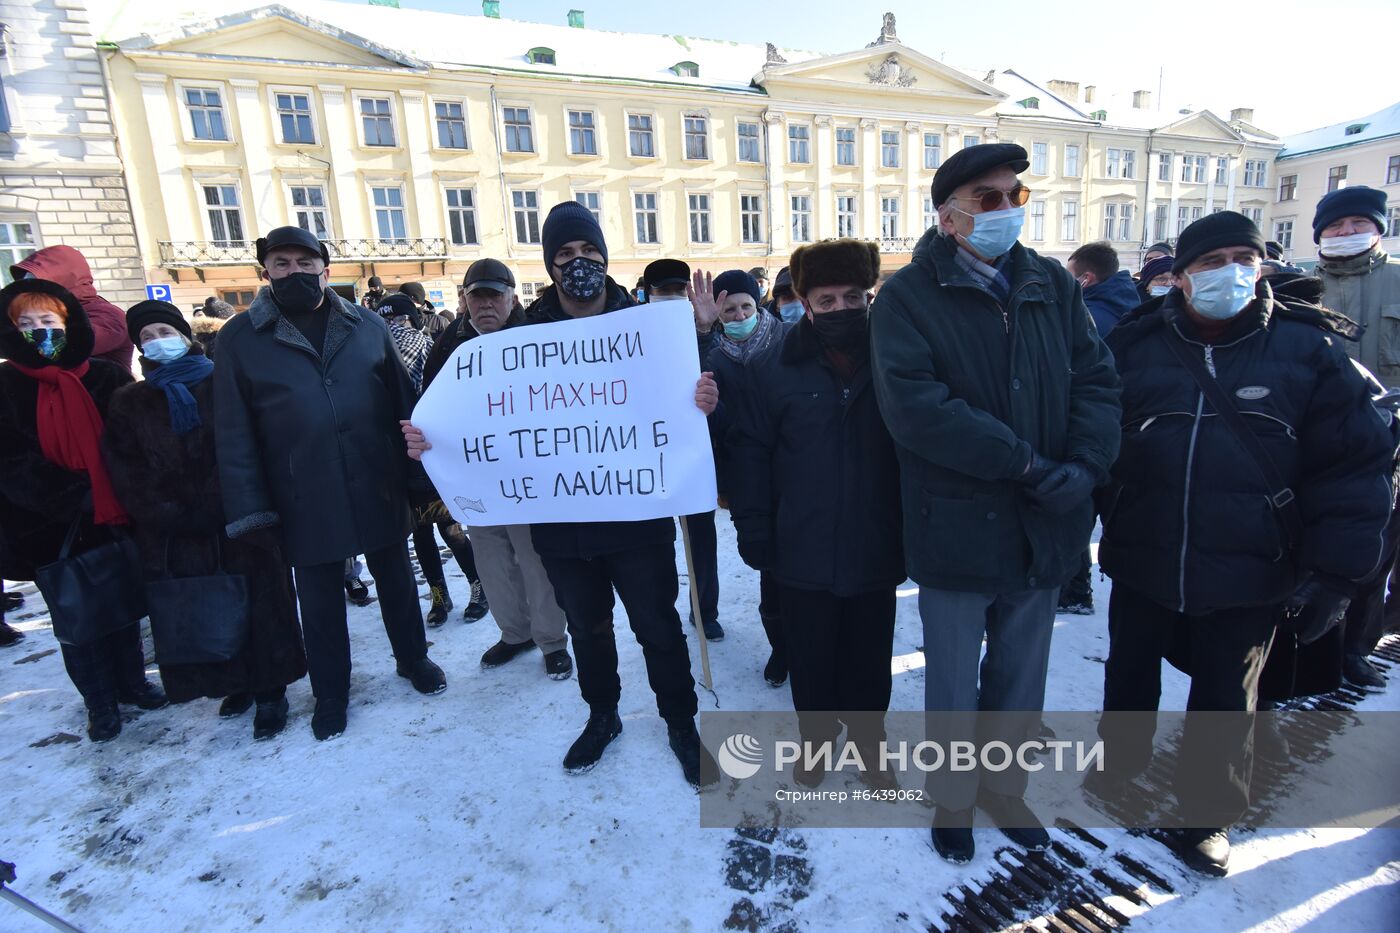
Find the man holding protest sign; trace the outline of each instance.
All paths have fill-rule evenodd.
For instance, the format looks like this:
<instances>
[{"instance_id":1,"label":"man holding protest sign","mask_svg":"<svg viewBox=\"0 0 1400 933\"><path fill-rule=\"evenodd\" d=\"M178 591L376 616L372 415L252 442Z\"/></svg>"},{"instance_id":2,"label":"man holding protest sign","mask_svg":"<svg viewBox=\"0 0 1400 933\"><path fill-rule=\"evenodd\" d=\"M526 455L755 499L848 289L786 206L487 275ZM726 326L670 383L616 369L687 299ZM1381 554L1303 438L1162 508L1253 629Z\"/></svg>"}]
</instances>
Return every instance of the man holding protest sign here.
<instances>
[{"instance_id":1,"label":"man holding protest sign","mask_svg":"<svg viewBox=\"0 0 1400 933\"><path fill-rule=\"evenodd\" d=\"M590 707L589 721L562 761L566 770L579 774L594 767L611 741L623 730L617 709L621 694L613 620L614 588L620 596L643 653L660 714L667 722L669 742L688 782L699 787L703 750L694 720L697 704L685 635L675 606L678 596L673 519L660 517L631 521L550 521L532 525L532 540L546 568L574 644L581 694ZM558 334L576 333L590 319L634 306L633 298L607 275L607 246L594 215L573 201L552 208L542 229L544 253L553 284L528 308L526 324L565 324ZM565 349L547 333L521 347L512 345L507 368L515 372L527 346L541 365L566 365L545 352L557 350L587 364L603 394L600 405L643 405L607 374L622 358L643 354L640 335L614 335L608 340L590 340L582 351L575 340ZM552 431L523 429L465 439L465 461L500 460L504 451L536 451L542 465L556 463L560 444L595 444L582 424L575 432L558 426ZM566 500L590 494L582 471L575 484L562 472L530 493L524 477L520 487L531 499ZM702 373L694 388L694 404L705 416L714 410L719 395L711 374ZM491 366L485 355L457 355L456 376L459 382ZM422 430L405 421L403 428L411 457L420 458L432 448ZM511 507L493 490L483 490L490 504L464 496L459 504L486 513ZM556 404L530 392L528 385L518 407L535 406L546 413ZM657 449L666 445L665 420L651 422L647 437ZM427 408L442 428L442 408L430 392L419 406L420 415ZM498 395L485 406L488 417L516 407ZM638 469L623 481L633 493L647 469ZM713 464L706 445L703 460L713 498ZM590 481L611 481L613 474L602 466ZM481 342L500 347L505 334L494 334ZM625 430L635 450L636 426ZM602 445L613 428L605 425ZM623 508L622 498L607 501ZM591 347L603 355L590 359ZM704 437L704 418L696 426Z\"/></svg>"}]
</instances>

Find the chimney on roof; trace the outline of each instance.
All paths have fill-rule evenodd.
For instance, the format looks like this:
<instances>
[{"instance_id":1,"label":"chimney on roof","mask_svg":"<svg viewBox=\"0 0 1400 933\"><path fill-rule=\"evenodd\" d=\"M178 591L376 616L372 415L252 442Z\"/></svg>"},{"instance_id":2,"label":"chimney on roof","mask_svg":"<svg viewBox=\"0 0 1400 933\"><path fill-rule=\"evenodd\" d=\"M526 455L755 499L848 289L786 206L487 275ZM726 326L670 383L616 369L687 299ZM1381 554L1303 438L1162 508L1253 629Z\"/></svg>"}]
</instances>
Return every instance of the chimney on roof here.
<instances>
[{"instance_id":1,"label":"chimney on roof","mask_svg":"<svg viewBox=\"0 0 1400 933\"><path fill-rule=\"evenodd\" d=\"M1137 90L1133 92L1133 101L1132 105L1134 109L1151 109L1152 103L1152 95L1150 91L1146 90Z\"/></svg>"},{"instance_id":2,"label":"chimney on roof","mask_svg":"<svg viewBox=\"0 0 1400 933\"><path fill-rule=\"evenodd\" d=\"M1084 103L1089 104L1093 103L1097 86L1089 85L1084 88Z\"/></svg>"},{"instance_id":3,"label":"chimney on roof","mask_svg":"<svg viewBox=\"0 0 1400 933\"><path fill-rule=\"evenodd\" d=\"M1079 82L1055 79L1047 81L1047 88L1057 96L1072 103L1077 101L1080 87Z\"/></svg>"},{"instance_id":4,"label":"chimney on roof","mask_svg":"<svg viewBox=\"0 0 1400 933\"><path fill-rule=\"evenodd\" d=\"M569 27L582 29L585 28L585 15L584 10L570 9L567 15L567 23Z\"/></svg>"},{"instance_id":5,"label":"chimney on roof","mask_svg":"<svg viewBox=\"0 0 1400 933\"><path fill-rule=\"evenodd\" d=\"M482 12L484 17L500 19L500 0L483 0L482 5Z\"/></svg>"},{"instance_id":6,"label":"chimney on roof","mask_svg":"<svg viewBox=\"0 0 1400 933\"><path fill-rule=\"evenodd\" d=\"M1236 108L1231 110L1230 117L1230 122L1238 122L1251 123L1253 120L1253 108Z\"/></svg>"}]
</instances>

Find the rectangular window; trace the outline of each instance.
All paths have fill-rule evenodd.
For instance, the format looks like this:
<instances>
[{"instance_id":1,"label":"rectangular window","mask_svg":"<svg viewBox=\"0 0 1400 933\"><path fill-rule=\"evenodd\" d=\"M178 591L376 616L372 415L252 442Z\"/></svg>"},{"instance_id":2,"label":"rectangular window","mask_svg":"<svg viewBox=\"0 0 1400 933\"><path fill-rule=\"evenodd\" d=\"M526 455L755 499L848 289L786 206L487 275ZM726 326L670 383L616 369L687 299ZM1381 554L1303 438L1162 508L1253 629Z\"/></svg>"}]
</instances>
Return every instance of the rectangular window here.
<instances>
[{"instance_id":1,"label":"rectangular window","mask_svg":"<svg viewBox=\"0 0 1400 933\"><path fill-rule=\"evenodd\" d=\"M540 231L538 193L532 190L518 190L512 190L512 210L517 243L525 244L540 244Z\"/></svg>"},{"instance_id":2,"label":"rectangular window","mask_svg":"<svg viewBox=\"0 0 1400 933\"><path fill-rule=\"evenodd\" d=\"M1078 224L1078 213L1079 203L1077 199L1064 199L1061 206L1061 240L1066 242L1079 240Z\"/></svg>"},{"instance_id":3,"label":"rectangular window","mask_svg":"<svg viewBox=\"0 0 1400 933\"><path fill-rule=\"evenodd\" d=\"M925 170L935 170L941 165L941 149L942 135L935 133L924 133L923 138L923 162Z\"/></svg>"},{"instance_id":4,"label":"rectangular window","mask_svg":"<svg viewBox=\"0 0 1400 933\"><path fill-rule=\"evenodd\" d=\"M204 185L203 190L212 241L219 247L228 247L241 245L245 239L236 185Z\"/></svg>"},{"instance_id":5,"label":"rectangular window","mask_svg":"<svg viewBox=\"0 0 1400 933\"><path fill-rule=\"evenodd\" d=\"M503 114L506 148L508 152L534 152L530 107L503 107Z\"/></svg>"},{"instance_id":6,"label":"rectangular window","mask_svg":"<svg viewBox=\"0 0 1400 933\"><path fill-rule=\"evenodd\" d=\"M1131 179L1135 178L1135 172L1136 152L1133 150L1123 150L1122 155L1122 172L1121 177L1125 179Z\"/></svg>"},{"instance_id":7,"label":"rectangular window","mask_svg":"<svg viewBox=\"0 0 1400 933\"><path fill-rule=\"evenodd\" d=\"M574 200L579 204L585 207L592 214L594 219L601 227L602 223L601 214L601 194L596 191L581 191L574 194Z\"/></svg>"},{"instance_id":8,"label":"rectangular window","mask_svg":"<svg viewBox=\"0 0 1400 933\"><path fill-rule=\"evenodd\" d=\"M1206 167L1207 157L1203 155L1185 155L1182 161L1181 181L1189 183L1204 183L1206 179Z\"/></svg>"},{"instance_id":9,"label":"rectangular window","mask_svg":"<svg viewBox=\"0 0 1400 933\"><path fill-rule=\"evenodd\" d=\"M474 245L478 243L474 191L470 188L447 188L446 193L446 201L451 243L456 246Z\"/></svg>"},{"instance_id":10,"label":"rectangular window","mask_svg":"<svg viewBox=\"0 0 1400 933\"><path fill-rule=\"evenodd\" d=\"M836 149L836 164L843 166L854 166L856 162L856 129L852 127L837 127L835 131Z\"/></svg>"},{"instance_id":11,"label":"rectangular window","mask_svg":"<svg viewBox=\"0 0 1400 933\"><path fill-rule=\"evenodd\" d=\"M289 190L291 198L294 221L297 226L312 233L320 240L330 239L329 214L326 205L324 189L320 186L290 186Z\"/></svg>"},{"instance_id":12,"label":"rectangular window","mask_svg":"<svg viewBox=\"0 0 1400 933\"><path fill-rule=\"evenodd\" d=\"M1048 144L1041 142L1033 142L1032 149L1031 172L1037 175L1044 175L1048 174Z\"/></svg>"},{"instance_id":13,"label":"rectangular window","mask_svg":"<svg viewBox=\"0 0 1400 933\"><path fill-rule=\"evenodd\" d=\"M1155 206L1154 213L1154 228L1153 239L1160 241L1166 240L1167 235L1169 211L1169 205L1164 203Z\"/></svg>"},{"instance_id":14,"label":"rectangular window","mask_svg":"<svg viewBox=\"0 0 1400 933\"><path fill-rule=\"evenodd\" d=\"M311 145L315 143L315 136L311 113L309 94L277 92L274 96L282 143Z\"/></svg>"},{"instance_id":15,"label":"rectangular window","mask_svg":"<svg viewBox=\"0 0 1400 933\"><path fill-rule=\"evenodd\" d=\"M837 234L838 238L852 238L857 236L857 197L853 195L839 195L836 200Z\"/></svg>"},{"instance_id":16,"label":"rectangular window","mask_svg":"<svg viewBox=\"0 0 1400 933\"><path fill-rule=\"evenodd\" d=\"M1297 174L1293 175L1280 176L1278 198L1279 201L1288 201L1296 199L1297 193Z\"/></svg>"},{"instance_id":17,"label":"rectangular window","mask_svg":"<svg viewBox=\"0 0 1400 933\"><path fill-rule=\"evenodd\" d=\"M1215 172L1214 183L1217 185L1224 185L1228 183L1228 159L1225 157L1217 157L1215 161Z\"/></svg>"},{"instance_id":18,"label":"rectangular window","mask_svg":"<svg viewBox=\"0 0 1400 933\"><path fill-rule=\"evenodd\" d=\"M690 160L708 160L708 121L706 117L699 115L686 115L684 119L684 141L685 159Z\"/></svg>"},{"instance_id":19,"label":"rectangular window","mask_svg":"<svg viewBox=\"0 0 1400 933\"><path fill-rule=\"evenodd\" d=\"M738 162L758 163L762 161L760 137L760 128L758 124L747 122L739 122L737 126L738 140Z\"/></svg>"},{"instance_id":20,"label":"rectangular window","mask_svg":"<svg viewBox=\"0 0 1400 933\"><path fill-rule=\"evenodd\" d=\"M793 242L803 243L811 242L812 217L810 196L800 195L790 197L791 209L791 225Z\"/></svg>"},{"instance_id":21,"label":"rectangular window","mask_svg":"<svg viewBox=\"0 0 1400 933\"><path fill-rule=\"evenodd\" d=\"M438 145L439 148L464 150L469 148L464 107L463 103L452 101L435 101L434 106Z\"/></svg>"},{"instance_id":22,"label":"rectangular window","mask_svg":"<svg viewBox=\"0 0 1400 933\"><path fill-rule=\"evenodd\" d=\"M1390 238L1400 237L1400 207L1390 207L1387 216L1387 229L1383 236Z\"/></svg>"},{"instance_id":23,"label":"rectangular window","mask_svg":"<svg viewBox=\"0 0 1400 933\"><path fill-rule=\"evenodd\" d=\"M1348 173L1348 168L1346 165L1329 167L1328 174L1327 191L1331 192L1345 187Z\"/></svg>"},{"instance_id":24,"label":"rectangular window","mask_svg":"<svg viewBox=\"0 0 1400 933\"><path fill-rule=\"evenodd\" d=\"M1273 234L1273 239L1277 241L1285 252L1292 249L1293 228L1294 224L1294 220L1281 220L1274 223Z\"/></svg>"},{"instance_id":25,"label":"rectangular window","mask_svg":"<svg viewBox=\"0 0 1400 933\"><path fill-rule=\"evenodd\" d=\"M1177 230L1178 236L1192 223L1200 219L1203 215L1203 206L1191 206L1181 205L1178 207Z\"/></svg>"},{"instance_id":26,"label":"rectangular window","mask_svg":"<svg viewBox=\"0 0 1400 933\"><path fill-rule=\"evenodd\" d=\"M1120 177L1121 169L1121 150L1112 148L1106 149L1105 173L1105 177L1112 178L1116 178Z\"/></svg>"},{"instance_id":27,"label":"rectangular window","mask_svg":"<svg viewBox=\"0 0 1400 933\"><path fill-rule=\"evenodd\" d=\"M810 130L808 126L803 124L788 124L789 163L796 164L805 164L810 163Z\"/></svg>"},{"instance_id":28,"label":"rectangular window","mask_svg":"<svg viewBox=\"0 0 1400 933\"><path fill-rule=\"evenodd\" d=\"M583 110L568 110L568 116L570 147L569 152L574 155L598 155L595 116L594 112Z\"/></svg>"},{"instance_id":29,"label":"rectangular window","mask_svg":"<svg viewBox=\"0 0 1400 933\"><path fill-rule=\"evenodd\" d=\"M372 203L376 234L379 241L400 242L406 240L406 213L404 208L403 191L402 187L371 187Z\"/></svg>"},{"instance_id":30,"label":"rectangular window","mask_svg":"<svg viewBox=\"0 0 1400 933\"><path fill-rule=\"evenodd\" d=\"M1107 240L1113 240L1116 231L1118 216L1118 204L1114 202L1106 202L1104 205L1103 230L1103 238Z\"/></svg>"},{"instance_id":31,"label":"rectangular window","mask_svg":"<svg viewBox=\"0 0 1400 933\"><path fill-rule=\"evenodd\" d=\"M1103 238L1107 240L1129 241L1133 239L1132 224L1134 206L1130 203L1109 202L1104 205Z\"/></svg>"},{"instance_id":32,"label":"rectangular window","mask_svg":"<svg viewBox=\"0 0 1400 933\"><path fill-rule=\"evenodd\" d=\"M690 242L694 244L706 244L711 243L711 231L710 196L706 194L692 194L687 195L688 207L688 215Z\"/></svg>"},{"instance_id":33,"label":"rectangular window","mask_svg":"<svg viewBox=\"0 0 1400 933\"><path fill-rule=\"evenodd\" d=\"M8 285L13 280L10 271L12 267L34 253L38 248L32 224L27 222L0 222L0 285Z\"/></svg>"},{"instance_id":34,"label":"rectangular window","mask_svg":"<svg viewBox=\"0 0 1400 933\"><path fill-rule=\"evenodd\" d=\"M1400 184L1400 155L1391 155L1388 160L1387 167L1386 184Z\"/></svg>"},{"instance_id":35,"label":"rectangular window","mask_svg":"<svg viewBox=\"0 0 1400 933\"><path fill-rule=\"evenodd\" d=\"M229 141L219 90L214 88L186 88L184 92L186 105L191 121L192 137L197 140L218 141Z\"/></svg>"},{"instance_id":36,"label":"rectangular window","mask_svg":"<svg viewBox=\"0 0 1400 933\"><path fill-rule=\"evenodd\" d=\"M1045 241L1046 204L1044 200L1031 201L1030 210L1031 229L1030 234L1032 241Z\"/></svg>"},{"instance_id":37,"label":"rectangular window","mask_svg":"<svg viewBox=\"0 0 1400 933\"><path fill-rule=\"evenodd\" d=\"M745 243L763 243L762 208L762 198L758 195L740 195L741 240Z\"/></svg>"},{"instance_id":38,"label":"rectangular window","mask_svg":"<svg viewBox=\"0 0 1400 933\"><path fill-rule=\"evenodd\" d=\"M1121 241L1129 241L1134 238L1133 231L1133 224L1135 209L1133 203L1124 203L1120 205L1120 222L1118 239Z\"/></svg>"},{"instance_id":39,"label":"rectangular window","mask_svg":"<svg viewBox=\"0 0 1400 933\"><path fill-rule=\"evenodd\" d=\"M881 131L881 165L886 168L898 168L900 164L900 152L899 131Z\"/></svg>"},{"instance_id":40,"label":"rectangular window","mask_svg":"<svg viewBox=\"0 0 1400 933\"><path fill-rule=\"evenodd\" d=\"M964 135L962 148L970 148L979 145L981 141L980 137L975 135Z\"/></svg>"},{"instance_id":41,"label":"rectangular window","mask_svg":"<svg viewBox=\"0 0 1400 933\"><path fill-rule=\"evenodd\" d=\"M893 239L900 237L899 226L900 197L881 197L881 237L887 239Z\"/></svg>"},{"instance_id":42,"label":"rectangular window","mask_svg":"<svg viewBox=\"0 0 1400 933\"><path fill-rule=\"evenodd\" d=\"M628 114L629 153L632 157L643 158L654 158L656 154L654 143L653 118L648 114Z\"/></svg>"},{"instance_id":43,"label":"rectangular window","mask_svg":"<svg viewBox=\"0 0 1400 933\"><path fill-rule=\"evenodd\" d=\"M1170 181L1171 177L1172 154L1168 153L1158 153L1158 180L1163 181Z\"/></svg>"},{"instance_id":44,"label":"rectangular window","mask_svg":"<svg viewBox=\"0 0 1400 933\"><path fill-rule=\"evenodd\" d=\"M1267 171L1268 163L1264 160L1246 160L1245 167L1244 185L1252 187L1267 187Z\"/></svg>"},{"instance_id":45,"label":"rectangular window","mask_svg":"<svg viewBox=\"0 0 1400 933\"><path fill-rule=\"evenodd\" d=\"M639 244L654 244L659 242L658 225L657 194L653 192L634 192L634 204L636 239Z\"/></svg>"},{"instance_id":46,"label":"rectangular window","mask_svg":"<svg viewBox=\"0 0 1400 933\"><path fill-rule=\"evenodd\" d=\"M363 129L364 145L368 147L392 147L396 145L394 134L391 99L385 98L361 98L359 102Z\"/></svg>"},{"instance_id":47,"label":"rectangular window","mask_svg":"<svg viewBox=\"0 0 1400 933\"><path fill-rule=\"evenodd\" d=\"M923 225L925 230L937 228L938 224L938 215L931 196L925 196L923 200Z\"/></svg>"},{"instance_id":48,"label":"rectangular window","mask_svg":"<svg viewBox=\"0 0 1400 933\"><path fill-rule=\"evenodd\" d=\"M1257 226L1262 223L1263 208L1254 207L1246 207L1241 210L1242 214L1253 222Z\"/></svg>"},{"instance_id":49,"label":"rectangular window","mask_svg":"<svg viewBox=\"0 0 1400 933\"><path fill-rule=\"evenodd\" d=\"M1077 178L1080 173L1080 147L1076 144L1066 144L1064 148L1064 175L1069 178Z\"/></svg>"}]
</instances>

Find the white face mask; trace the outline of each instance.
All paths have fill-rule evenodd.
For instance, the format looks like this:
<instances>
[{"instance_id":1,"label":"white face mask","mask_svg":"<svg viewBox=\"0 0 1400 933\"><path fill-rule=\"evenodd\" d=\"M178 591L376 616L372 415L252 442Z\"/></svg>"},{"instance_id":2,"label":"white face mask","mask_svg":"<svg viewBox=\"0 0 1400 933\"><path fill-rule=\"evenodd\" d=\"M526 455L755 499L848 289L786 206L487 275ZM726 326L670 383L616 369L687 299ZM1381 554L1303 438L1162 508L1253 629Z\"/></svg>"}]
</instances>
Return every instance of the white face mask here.
<instances>
[{"instance_id":1,"label":"white face mask","mask_svg":"<svg viewBox=\"0 0 1400 933\"><path fill-rule=\"evenodd\" d=\"M1320 251L1323 256L1342 258L1359 255L1367 252L1372 248L1378 236L1373 233L1359 233L1350 235L1331 237L1321 237L1320 244Z\"/></svg>"},{"instance_id":2,"label":"white face mask","mask_svg":"<svg viewBox=\"0 0 1400 933\"><path fill-rule=\"evenodd\" d=\"M1149 296L1156 297L1167 295L1171 290L1171 286L1163 285L1149 286Z\"/></svg>"}]
</instances>

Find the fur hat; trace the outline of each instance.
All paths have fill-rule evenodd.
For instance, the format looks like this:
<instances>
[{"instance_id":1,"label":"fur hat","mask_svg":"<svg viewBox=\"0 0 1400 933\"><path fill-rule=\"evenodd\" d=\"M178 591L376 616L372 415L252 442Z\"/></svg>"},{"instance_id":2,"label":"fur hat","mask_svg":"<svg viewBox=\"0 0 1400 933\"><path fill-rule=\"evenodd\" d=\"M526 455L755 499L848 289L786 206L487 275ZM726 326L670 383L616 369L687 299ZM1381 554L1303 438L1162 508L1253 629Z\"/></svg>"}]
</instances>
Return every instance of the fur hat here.
<instances>
[{"instance_id":1,"label":"fur hat","mask_svg":"<svg viewBox=\"0 0 1400 933\"><path fill-rule=\"evenodd\" d=\"M867 291L877 283L880 269L880 254L876 242L847 238L824 241L800 247L791 255L789 266L794 292L803 297L813 288L831 285L857 285Z\"/></svg>"}]
</instances>

